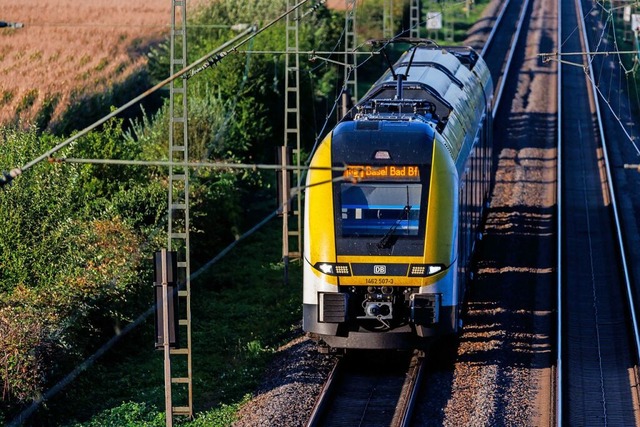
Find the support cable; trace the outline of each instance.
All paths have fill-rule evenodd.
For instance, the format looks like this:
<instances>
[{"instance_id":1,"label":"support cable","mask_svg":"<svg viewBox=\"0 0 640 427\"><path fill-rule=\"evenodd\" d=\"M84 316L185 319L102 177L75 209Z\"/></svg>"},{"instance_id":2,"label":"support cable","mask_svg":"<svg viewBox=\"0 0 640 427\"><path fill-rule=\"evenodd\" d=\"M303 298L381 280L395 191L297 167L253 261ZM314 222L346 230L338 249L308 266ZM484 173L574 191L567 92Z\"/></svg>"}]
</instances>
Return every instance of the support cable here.
<instances>
[{"instance_id":1,"label":"support cable","mask_svg":"<svg viewBox=\"0 0 640 427\"><path fill-rule=\"evenodd\" d=\"M230 53L237 51L237 49L249 41L273 26L278 22L308 2L310 0L302 0L290 9L271 21L265 26L259 29L254 25L246 29L236 37L205 55L193 63L187 66L130 101L76 134L57 145L43 154L24 165L13 169L9 172L3 172L0 178L0 189L18 176L35 165L50 157L57 152L104 123L118 114L155 92L169 83L181 77L190 78L205 69L217 63ZM227 47L233 45L231 49L224 51ZM186 73L190 73L188 77Z\"/></svg>"},{"instance_id":2,"label":"support cable","mask_svg":"<svg viewBox=\"0 0 640 427\"><path fill-rule=\"evenodd\" d=\"M78 377L81 373L85 371L89 368L101 357L130 332L145 322L147 318L154 313L157 305L153 304L133 321L125 326L119 333L115 335L104 344L93 354L87 358L56 384L36 399L24 410L11 421L7 425L7 427L18 427L25 423L35 412L42 403L52 398ZM233 249L240 243L245 240L259 230L277 215L282 206L280 206L235 240L190 276L190 280L194 280L201 275L227 255ZM343 176L332 180L294 189L301 192L310 186L325 185L340 180L344 180Z\"/></svg>"},{"instance_id":3,"label":"support cable","mask_svg":"<svg viewBox=\"0 0 640 427\"><path fill-rule=\"evenodd\" d=\"M50 163L98 164L103 165L138 166L173 167L182 166L192 168L232 169L253 170L253 171L262 170L282 170L284 166L277 164L252 164L221 162L187 162L161 161L130 160L116 159L99 159L77 158L49 158ZM347 166L335 167L317 167L305 166L304 169L311 170L322 170L345 171ZM298 166L285 166L284 170L295 170Z\"/></svg>"},{"instance_id":4,"label":"support cable","mask_svg":"<svg viewBox=\"0 0 640 427\"><path fill-rule=\"evenodd\" d=\"M302 0L291 8L280 15L258 30L256 26L254 26L255 32L252 36L240 42L227 51L217 53L209 56L209 57L202 61L204 63L197 69L190 69L189 74L184 77L188 79L209 67L216 64L226 56L231 53L235 52L244 44L270 28L283 19L294 12L310 0Z\"/></svg>"},{"instance_id":5,"label":"support cable","mask_svg":"<svg viewBox=\"0 0 640 427\"><path fill-rule=\"evenodd\" d=\"M210 57L216 54L235 42L255 31L255 27L250 27L228 42L215 49L188 66L162 81L133 99L64 141L55 146L43 154L20 167L12 169L9 173L3 172L4 179L0 179L0 188L9 183L18 176L35 165L49 158L54 154L80 138L117 115L163 87L173 81L180 77L190 70L200 65Z\"/></svg>"},{"instance_id":6,"label":"support cable","mask_svg":"<svg viewBox=\"0 0 640 427\"><path fill-rule=\"evenodd\" d=\"M618 55L618 62L626 75L634 71L635 65L631 70L627 70L623 65L620 56L625 54L638 55L638 50L628 51L622 51L618 50L608 51L598 51L605 38L605 33L608 28L614 28L611 11L615 9L607 9L601 6L609 15L606 20L594 51L564 52L541 53L537 55L542 58L543 62L555 61L569 65L576 66L583 68L587 77L592 83L598 95L607 106L628 140L633 146L637 154L640 156L640 147L636 143L625 127L620 117L615 111L609 100L601 90L591 74L590 69L596 56L601 55L609 56L610 55ZM587 56L587 64L582 64L559 59L564 56ZM585 17L590 15L597 7L595 4L582 18L584 22ZM564 39L567 40L578 30L578 26L572 33ZM614 31L614 47L618 46ZM611 27L608 21L612 22Z\"/></svg>"}]
</instances>

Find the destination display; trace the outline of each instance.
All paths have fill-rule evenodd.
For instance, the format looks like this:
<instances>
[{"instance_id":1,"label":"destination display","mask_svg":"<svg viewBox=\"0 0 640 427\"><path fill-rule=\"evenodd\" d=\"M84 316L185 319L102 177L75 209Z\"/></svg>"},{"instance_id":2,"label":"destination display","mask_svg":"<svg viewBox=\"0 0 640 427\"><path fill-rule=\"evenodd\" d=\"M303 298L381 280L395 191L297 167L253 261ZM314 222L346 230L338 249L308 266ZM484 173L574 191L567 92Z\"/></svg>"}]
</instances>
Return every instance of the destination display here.
<instances>
[{"instance_id":1,"label":"destination display","mask_svg":"<svg viewBox=\"0 0 640 427\"><path fill-rule=\"evenodd\" d=\"M420 171L418 166L410 165L386 165L382 166L360 165L349 165L343 174L344 178L357 181L362 180L385 180L420 181Z\"/></svg>"}]
</instances>

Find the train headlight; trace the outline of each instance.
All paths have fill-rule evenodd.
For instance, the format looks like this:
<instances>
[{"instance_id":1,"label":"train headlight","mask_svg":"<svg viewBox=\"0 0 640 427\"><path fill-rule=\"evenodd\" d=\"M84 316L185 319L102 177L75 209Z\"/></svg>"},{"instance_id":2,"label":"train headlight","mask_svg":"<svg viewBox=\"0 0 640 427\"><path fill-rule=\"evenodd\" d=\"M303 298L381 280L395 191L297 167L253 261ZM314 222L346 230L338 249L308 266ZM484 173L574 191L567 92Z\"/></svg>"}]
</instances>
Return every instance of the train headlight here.
<instances>
[{"instance_id":1,"label":"train headlight","mask_svg":"<svg viewBox=\"0 0 640 427\"><path fill-rule=\"evenodd\" d=\"M444 270L445 266L442 264L411 264L409 271L409 277L426 277L434 275Z\"/></svg>"},{"instance_id":2,"label":"train headlight","mask_svg":"<svg viewBox=\"0 0 640 427\"><path fill-rule=\"evenodd\" d=\"M325 274L333 276L351 276L350 268L349 264L345 263L335 263L318 262L313 267Z\"/></svg>"}]
</instances>

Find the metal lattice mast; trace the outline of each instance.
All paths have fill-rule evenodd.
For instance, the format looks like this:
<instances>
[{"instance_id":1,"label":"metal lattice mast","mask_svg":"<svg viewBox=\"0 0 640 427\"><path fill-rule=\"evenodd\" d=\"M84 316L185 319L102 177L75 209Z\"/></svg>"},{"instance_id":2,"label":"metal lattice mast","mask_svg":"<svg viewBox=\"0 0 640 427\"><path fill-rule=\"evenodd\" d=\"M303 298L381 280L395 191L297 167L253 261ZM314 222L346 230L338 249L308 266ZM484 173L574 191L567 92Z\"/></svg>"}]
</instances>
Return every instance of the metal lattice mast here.
<instances>
[{"instance_id":1,"label":"metal lattice mast","mask_svg":"<svg viewBox=\"0 0 640 427\"><path fill-rule=\"evenodd\" d=\"M392 37L394 32L393 7L393 0L384 0L383 11L383 38L387 39Z\"/></svg>"},{"instance_id":2,"label":"metal lattice mast","mask_svg":"<svg viewBox=\"0 0 640 427\"><path fill-rule=\"evenodd\" d=\"M173 388L176 392L174 399L180 401L181 405L171 404L171 408L167 408L172 414L192 417L193 412L191 333L190 286L190 243L189 234L190 224L189 201L189 170L186 165L189 160L187 122L187 79L171 80L170 87L169 161L186 164L183 166L173 166L169 168L168 223L168 249L177 253L177 280L179 284L178 297L179 302L178 325L179 346L170 350L171 358L170 364L171 380L170 390L164 390L171 398ZM187 66L186 0L172 0L170 47L170 74L174 74Z\"/></svg>"},{"instance_id":3,"label":"metal lattice mast","mask_svg":"<svg viewBox=\"0 0 640 427\"><path fill-rule=\"evenodd\" d=\"M296 167L294 174L294 182L299 183L301 176L301 159L300 108L300 70L299 47L299 32L300 10L296 9L293 13L287 15L286 20L285 84L285 120L284 143L285 151L291 149ZM302 200L299 196L290 201L293 205L291 210L293 215L289 218L289 205L283 209L283 258L286 265L289 259L301 258L302 238ZM287 0L287 10L291 10L297 3L293 0Z\"/></svg>"},{"instance_id":4,"label":"metal lattice mast","mask_svg":"<svg viewBox=\"0 0 640 427\"><path fill-rule=\"evenodd\" d=\"M358 100L357 88L357 55L355 52L357 46L356 41L356 0L346 0L345 29L345 68L344 73L345 85L353 105Z\"/></svg>"},{"instance_id":5,"label":"metal lattice mast","mask_svg":"<svg viewBox=\"0 0 640 427\"><path fill-rule=\"evenodd\" d=\"M454 42L454 13L445 0L442 4L442 8L443 12L442 11L443 18L444 24L443 22L444 28L443 26L444 34L444 39L449 42Z\"/></svg>"},{"instance_id":6,"label":"metal lattice mast","mask_svg":"<svg viewBox=\"0 0 640 427\"><path fill-rule=\"evenodd\" d=\"M410 28L410 38L420 38L420 0L410 0L410 20L409 24Z\"/></svg>"}]
</instances>

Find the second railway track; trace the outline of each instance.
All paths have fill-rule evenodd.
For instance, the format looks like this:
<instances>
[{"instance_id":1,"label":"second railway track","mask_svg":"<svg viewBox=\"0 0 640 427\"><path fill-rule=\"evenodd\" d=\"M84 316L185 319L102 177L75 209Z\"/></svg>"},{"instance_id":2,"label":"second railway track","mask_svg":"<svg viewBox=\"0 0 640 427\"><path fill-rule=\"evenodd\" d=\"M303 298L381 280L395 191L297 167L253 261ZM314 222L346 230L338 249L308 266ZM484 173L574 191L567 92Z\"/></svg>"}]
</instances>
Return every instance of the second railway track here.
<instances>
[{"instance_id":1,"label":"second railway track","mask_svg":"<svg viewBox=\"0 0 640 427\"><path fill-rule=\"evenodd\" d=\"M635 325L635 315L614 191L612 187L605 135L592 79L593 71L590 65L585 69L561 63L559 115L559 151L561 155L559 198L559 269L558 280L561 285L559 297L559 385L557 391L558 423L570 425L638 425L638 384L637 361L638 336ZM560 34L563 52L586 52L590 50L582 18L584 14L580 0L569 2L560 2L559 13L561 17Z\"/></svg>"}]
</instances>

